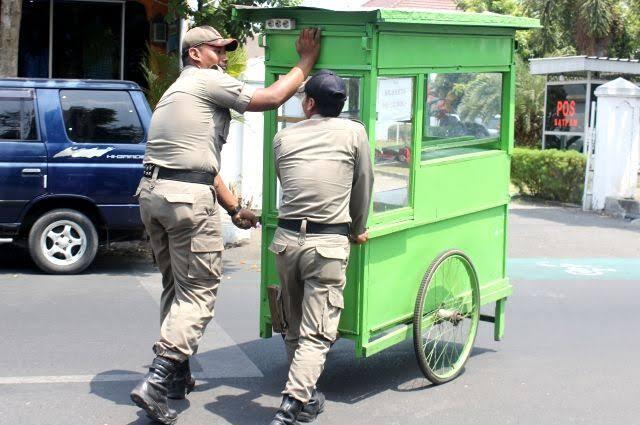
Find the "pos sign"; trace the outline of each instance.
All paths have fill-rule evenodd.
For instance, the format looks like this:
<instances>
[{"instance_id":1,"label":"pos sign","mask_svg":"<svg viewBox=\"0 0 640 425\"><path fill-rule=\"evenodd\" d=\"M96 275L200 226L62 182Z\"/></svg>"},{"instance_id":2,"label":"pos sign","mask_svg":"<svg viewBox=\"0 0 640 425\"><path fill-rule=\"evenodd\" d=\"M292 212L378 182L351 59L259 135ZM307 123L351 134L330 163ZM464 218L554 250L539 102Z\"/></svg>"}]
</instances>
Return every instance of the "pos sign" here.
<instances>
[{"instance_id":1,"label":"pos sign","mask_svg":"<svg viewBox=\"0 0 640 425\"><path fill-rule=\"evenodd\" d=\"M555 84L547 86L547 101L545 115L545 121L546 131L563 132L580 132L584 131L584 120L587 85L582 83L567 83L565 84Z\"/></svg>"},{"instance_id":2,"label":"pos sign","mask_svg":"<svg viewBox=\"0 0 640 425\"><path fill-rule=\"evenodd\" d=\"M554 118L554 126L559 127L572 127L574 128L578 126L578 121L575 117L576 113L576 100L567 101L569 100L558 100L556 108L556 118Z\"/></svg>"}]
</instances>

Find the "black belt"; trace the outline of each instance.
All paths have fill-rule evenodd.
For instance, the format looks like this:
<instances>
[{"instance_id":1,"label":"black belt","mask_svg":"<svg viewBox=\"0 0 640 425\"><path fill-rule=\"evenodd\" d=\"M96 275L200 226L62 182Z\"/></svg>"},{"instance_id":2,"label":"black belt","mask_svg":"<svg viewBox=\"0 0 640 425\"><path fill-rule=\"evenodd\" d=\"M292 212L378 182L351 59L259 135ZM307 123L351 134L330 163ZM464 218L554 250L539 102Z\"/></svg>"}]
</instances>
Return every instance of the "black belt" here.
<instances>
[{"instance_id":1,"label":"black belt","mask_svg":"<svg viewBox=\"0 0 640 425\"><path fill-rule=\"evenodd\" d=\"M158 171L157 178L179 181L183 182L209 185L213 185L216 173L212 173L200 171L187 170L166 168L157 166L153 164L144 164L144 177L152 178L154 171L157 167Z\"/></svg>"},{"instance_id":2,"label":"black belt","mask_svg":"<svg viewBox=\"0 0 640 425\"><path fill-rule=\"evenodd\" d=\"M306 233L311 234L335 234L347 236L349 235L349 224L345 223L334 224L316 223L307 221L306 228ZM278 227L297 232L301 231L302 220L292 219L278 219Z\"/></svg>"}]
</instances>

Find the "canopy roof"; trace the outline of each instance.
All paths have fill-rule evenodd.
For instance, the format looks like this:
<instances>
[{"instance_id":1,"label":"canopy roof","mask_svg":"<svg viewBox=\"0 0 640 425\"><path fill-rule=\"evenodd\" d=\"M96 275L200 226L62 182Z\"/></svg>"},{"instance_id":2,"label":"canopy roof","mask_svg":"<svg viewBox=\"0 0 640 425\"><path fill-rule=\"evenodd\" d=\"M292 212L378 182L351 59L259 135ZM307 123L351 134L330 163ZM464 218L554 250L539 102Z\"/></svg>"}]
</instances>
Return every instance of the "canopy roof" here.
<instances>
[{"instance_id":1,"label":"canopy roof","mask_svg":"<svg viewBox=\"0 0 640 425\"><path fill-rule=\"evenodd\" d=\"M540 28L539 20L525 17L518 17L488 13L472 13L451 11L416 9L394 9L372 8L349 9L347 10L300 7L263 8L259 7L235 5L234 16L242 20L261 21L274 17L289 18L294 18L308 14L319 13L347 16L367 22L384 23L443 25L464 26L499 27L517 29Z\"/></svg>"},{"instance_id":2,"label":"canopy roof","mask_svg":"<svg viewBox=\"0 0 640 425\"><path fill-rule=\"evenodd\" d=\"M566 57L540 58L530 60L530 73L536 75L544 75L559 74L577 72L600 72L618 74L640 74L640 64L639 60L589 56L570 56Z\"/></svg>"}]
</instances>

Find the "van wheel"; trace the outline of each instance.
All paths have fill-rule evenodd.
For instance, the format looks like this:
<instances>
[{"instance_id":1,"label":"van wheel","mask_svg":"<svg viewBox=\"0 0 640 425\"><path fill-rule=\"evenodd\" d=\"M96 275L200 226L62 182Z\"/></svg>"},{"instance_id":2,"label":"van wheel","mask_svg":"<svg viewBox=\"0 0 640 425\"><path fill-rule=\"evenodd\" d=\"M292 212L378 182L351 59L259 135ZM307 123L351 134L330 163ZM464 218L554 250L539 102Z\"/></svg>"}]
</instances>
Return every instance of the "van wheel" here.
<instances>
[{"instance_id":1,"label":"van wheel","mask_svg":"<svg viewBox=\"0 0 640 425\"><path fill-rule=\"evenodd\" d=\"M98 237L95 227L90 219L85 215L77 211L68 209L58 209L47 212L36 221L29 232L28 243L30 255L37 266L46 273L59 274L73 274L81 272L89 266L95 258L98 247Z\"/></svg>"}]
</instances>

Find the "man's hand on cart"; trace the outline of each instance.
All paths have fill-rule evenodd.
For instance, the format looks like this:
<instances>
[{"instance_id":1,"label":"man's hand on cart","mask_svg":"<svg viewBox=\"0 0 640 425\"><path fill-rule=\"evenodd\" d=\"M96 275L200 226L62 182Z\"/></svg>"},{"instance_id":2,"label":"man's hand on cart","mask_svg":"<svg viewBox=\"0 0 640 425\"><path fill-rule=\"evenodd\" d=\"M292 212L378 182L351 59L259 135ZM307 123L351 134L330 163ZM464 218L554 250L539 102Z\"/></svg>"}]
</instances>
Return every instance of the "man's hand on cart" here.
<instances>
[{"instance_id":1,"label":"man's hand on cart","mask_svg":"<svg viewBox=\"0 0 640 425\"><path fill-rule=\"evenodd\" d=\"M350 238L353 243L357 245L359 245L363 244L367 242L369 238L368 232L365 231L365 232L359 235L351 235Z\"/></svg>"},{"instance_id":2,"label":"man's hand on cart","mask_svg":"<svg viewBox=\"0 0 640 425\"><path fill-rule=\"evenodd\" d=\"M232 217L232 221L234 225L241 229L246 229L253 228L257 227L258 219L256 215L249 209L242 208Z\"/></svg>"},{"instance_id":3,"label":"man's hand on cart","mask_svg":"<svg viewBox=\"0 0 640 425\"><path fill-rule=\"evenodd\" d=\"M320 52L320 36L321 32L320 28L306 28L301 31L295 45L301 60L306 62L313 66L317 60Z\"/></svg>"}]
</instances>

